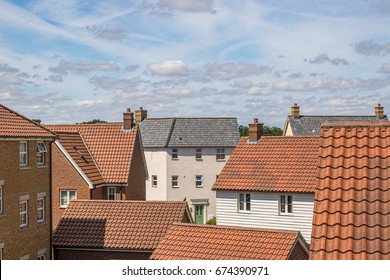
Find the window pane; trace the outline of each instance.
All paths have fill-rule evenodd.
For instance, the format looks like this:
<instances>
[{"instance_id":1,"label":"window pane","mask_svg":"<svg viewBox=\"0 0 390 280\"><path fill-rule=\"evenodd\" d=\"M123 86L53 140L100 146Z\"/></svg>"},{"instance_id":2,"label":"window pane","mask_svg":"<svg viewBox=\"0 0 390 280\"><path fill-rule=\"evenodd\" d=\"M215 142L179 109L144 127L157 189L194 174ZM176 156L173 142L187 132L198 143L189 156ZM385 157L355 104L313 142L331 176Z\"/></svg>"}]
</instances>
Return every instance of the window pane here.
<instances>
[{"instance_id":1,"label":"window pane","mask_svg":"<svg viewBox=\"0 0 390 280\"><path fill-rule=\"evenodd\" d=\"M76 191L69 191L69 198L70 200L75 199L76 199Z\"/></svg>"},{"instance_id":2,"label":"window pane","mask_svg":"<svg viewBox=\"0 0 390 280\"><path fill-rule=\"evenodd\" d=\"M289 204L288 207L288 213L292 213L292 205Z\"/></svg>"},{"instance_id":3,"label":"window pane","mask_svg":"<svg viewBox=\"0 0 390 280\"><path fill-rule=\"evenodd\" d=\"M27 143L20 143L20 152L27 152Z\"/></svg>"}]
</instances>

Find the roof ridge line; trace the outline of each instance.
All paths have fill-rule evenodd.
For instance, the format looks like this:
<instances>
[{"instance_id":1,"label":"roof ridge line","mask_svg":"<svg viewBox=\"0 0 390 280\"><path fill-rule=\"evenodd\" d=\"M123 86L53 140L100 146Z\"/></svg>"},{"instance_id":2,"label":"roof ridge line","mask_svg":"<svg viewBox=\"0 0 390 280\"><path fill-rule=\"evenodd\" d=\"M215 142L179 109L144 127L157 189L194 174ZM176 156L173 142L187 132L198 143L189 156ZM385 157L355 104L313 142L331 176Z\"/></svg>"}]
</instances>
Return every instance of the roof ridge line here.
<instances>
[{"instance_id":1,"label":"roof ridge line","mask_svg":"<svg viewBox=\"0 0 390 280\"><path fill-rule=\"evenodd\" d=\"M178 203L183 204L187 202L185 201L168 201L148 200L108 200L98 199L94 200L86 199L76 199L69 202L76 203L80 202L99 203L141 203L162 204L176 204Z\"/></svg>"}]
</instances>

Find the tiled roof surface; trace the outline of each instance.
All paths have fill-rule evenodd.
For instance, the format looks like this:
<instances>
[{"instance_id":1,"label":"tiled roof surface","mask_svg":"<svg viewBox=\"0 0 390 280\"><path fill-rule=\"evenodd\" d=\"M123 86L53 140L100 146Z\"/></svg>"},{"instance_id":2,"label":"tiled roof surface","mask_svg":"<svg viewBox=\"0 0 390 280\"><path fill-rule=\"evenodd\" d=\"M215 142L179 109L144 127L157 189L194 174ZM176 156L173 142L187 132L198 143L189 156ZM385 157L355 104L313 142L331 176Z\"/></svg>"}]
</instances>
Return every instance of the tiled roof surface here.
<instances>
[{"instance_id":1,"label":"tiled roof surface","mask_svg":"<svg viewBox=\"0 0 390 280\"><path fill-rule=\"evenodd\" d=\"M73 160L80 168L94 185L102 184L105 182L88 149L88 148L83 140L81 135L78 133L58 133L58 140L62 146L71 157Z\"/></svg>"},{"instance_id":2,"label":"tiled roof surface","mask_svg":"<svg viewBox=\"0 0 390 280\"><path fill-rule=\"evenodd\" d=\"M291 116L288 116L287 119L290 123L292 130L294 136L303 136L316 135L320 135L321 129L321 123L329 123L351 121L353 122L356 121L377 122L381 120L374 116L307 116L303 115L298 118L295 118ZM387 116L386 115L382 121L388 121Z\"/></svg>"},{"instance_id":3,"label":"tiled roof surface","mask_svg":"<svg viewBox=\"0 0 390 280\"><path fill-rule=\"evenodd\" d=\"M144 147L235 147L239 139L239 133L238 124L236 118L170 118L166 119L145 119L140 125L143 143Z\"/></svg>"},{"instance_id":4,"label":"tiled roof surface","mask_svg":"<svg viewBox=\"0 0 390 280\"><path fill-rule=\"evenodd\" d=\"M186 202L127 201L80 200L70 201L53 236L53 246L60 247L95 248L118 249L143 249L147 250L154 249L172 224L182 222L187 208Z\"/></svg>"},{"instance_id":5,"label":"tiled roof surface","mask_svg":"<svg viewBox=\"0 0 390 280\"><path fill-rule=\"evenodd\" d=\"M318 158L319 137L271 137L263 136L258 143L247 143L248 138L242 138L229 159L213 187L214 190L231 190L254 191L302 192L314 192L317 172Z\"/></svg>"},{"instance_id":6,"label":"tiled roof surface","mask_svg":"<svg viewBox=\"0 0 390 280\"><path fill-rule=\"evenodd\" d=\"M316 188L314 210L310 258L315 259L390 259L390 148L390 122L383 122L379 123L354 123L324 124L322 128L320 151L319 172L318 184Z\"/></svg>"},{"instance_id":7,"label":"tiled roof surface","mask_svg":"<svg viewBox=\"0 0 390 280\"><path fill-rule=\"evenodd\" d=\"M128 181L129 170L138 132L138 125L134 126L131 131L124 131L121 123L108 123L106 124L91 124L69 125L47 125L46 127L56 132L79 132L87 144L93 157L97 163L104 178L107 183L127 183Z\"/></svg>"},{"instance_id":8,"label":"tiled roof surface","mask_svg":"<svg viewBox=\"0 0 390 280\"><path fill-rule=\"evenodd\" d=\"M283 231L221 226L199 225L179 224L175 224L168 232L166 236L162 239L153 253L150 259L165 260L258 260L284 260L288 258L289 254L297 240L299 233L291 231Z\"/></svg>"},{"instance_id":9,"label":"tiled roof surface","mask_svg":"<svg viewBox=\"0 0 390 280\"><path fill-rule=\"evenodd\" d=\"M29 119L10 109L5 106L0 104L0 137L4 137L11 138L11 137L18 138L52 138L56 137L55 134L40 125L35 123Z\"/></svg>"}]
</instances>

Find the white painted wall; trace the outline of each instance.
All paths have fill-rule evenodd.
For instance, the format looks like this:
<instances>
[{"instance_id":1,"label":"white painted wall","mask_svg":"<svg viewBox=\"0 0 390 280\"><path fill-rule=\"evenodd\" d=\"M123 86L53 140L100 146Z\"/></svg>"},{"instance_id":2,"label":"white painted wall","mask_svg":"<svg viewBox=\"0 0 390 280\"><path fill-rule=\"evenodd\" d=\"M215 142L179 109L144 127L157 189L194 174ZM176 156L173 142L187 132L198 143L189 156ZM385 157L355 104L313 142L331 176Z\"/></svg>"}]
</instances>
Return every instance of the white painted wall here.
<instances>
[{"instance_id":1,"label":"white painted wall","mask_svg":"<svg viewBox=\"0 0 390 280\"><path fill-rule=\"evenodd\" d=\"M167 201L167 153L165 148L144 148L144 152L148 171L149 178L146 181L146 200L152 200ZM157 175L158 183L157 188L152 186L152 175Z\"/></svg>"},{"instance_id":2,"label":"white painted wall","mask_svg":"<svg viewBox=\"0 0 390 280\"><path fill-rule=\"evenodd\" d=\"M237 197L239 192L233 191L216 191L216 208L217 225L223 225L253 227L277 229L290 230L299 230L307 242L310 243L314 202L314 194L309 194L293 193L293 215L279 215L279 195L282 193L270 192L250 192L251 196L251 209L250 213L242 213L238 212L237 203Z\"/></svg>"}]
</instances>

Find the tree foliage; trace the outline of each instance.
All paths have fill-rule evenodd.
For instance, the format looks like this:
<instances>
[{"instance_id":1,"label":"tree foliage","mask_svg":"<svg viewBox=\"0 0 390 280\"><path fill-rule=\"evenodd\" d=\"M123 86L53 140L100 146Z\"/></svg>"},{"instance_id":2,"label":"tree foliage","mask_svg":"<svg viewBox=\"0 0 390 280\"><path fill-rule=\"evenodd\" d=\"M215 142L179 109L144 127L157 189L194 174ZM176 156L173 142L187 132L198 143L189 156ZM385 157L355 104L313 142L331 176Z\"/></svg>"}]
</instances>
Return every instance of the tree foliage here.
<instances>
[{"instance_id":1,"label":"tree foliage","mask_svg":"<svg viewBox=\"0 0 390 280\"><path fill-rule=\"evenodd\" d=\"M82 124L97 124L102 123L106 123L108 122L103 120L97 119L93 119L93 120L85 122L82 122Z\"/></svg>"},{"instance_id":2,"label":"tree foliage","mask_svg":"<svg viewBox=\"0 0 390 280\"><path fill-rule=\"evenodd\" d=\"M266 136L282 136L283 134L283 130L277 127L271 127L264 125L263 128L263 135ZM239 128L240 133L240 137L245 137L249 135L249 130L248 126L246 126L240 125Z\"/></svg>"}]
</instances>

